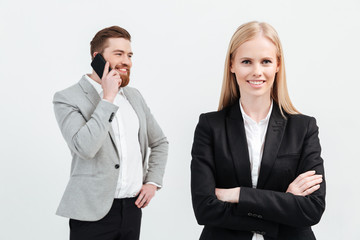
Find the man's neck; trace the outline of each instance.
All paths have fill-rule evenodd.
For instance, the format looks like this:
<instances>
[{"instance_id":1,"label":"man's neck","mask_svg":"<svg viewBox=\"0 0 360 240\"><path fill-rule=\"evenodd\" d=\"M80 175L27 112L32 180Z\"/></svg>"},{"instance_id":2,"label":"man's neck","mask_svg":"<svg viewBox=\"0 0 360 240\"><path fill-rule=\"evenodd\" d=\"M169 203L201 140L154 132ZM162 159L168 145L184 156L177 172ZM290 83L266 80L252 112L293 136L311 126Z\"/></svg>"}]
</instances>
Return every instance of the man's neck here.
<instances>
[{"instance_id":1,"label":"man's neck","mask_svg":"<svg viewBox=\"0 0 360 240\"><path fill-rule=\"evenodd\" d=\"M101 85L101 80L95 72L93 71L91 74L87 74L90 78Z\"/></svg>"}]
</instances>

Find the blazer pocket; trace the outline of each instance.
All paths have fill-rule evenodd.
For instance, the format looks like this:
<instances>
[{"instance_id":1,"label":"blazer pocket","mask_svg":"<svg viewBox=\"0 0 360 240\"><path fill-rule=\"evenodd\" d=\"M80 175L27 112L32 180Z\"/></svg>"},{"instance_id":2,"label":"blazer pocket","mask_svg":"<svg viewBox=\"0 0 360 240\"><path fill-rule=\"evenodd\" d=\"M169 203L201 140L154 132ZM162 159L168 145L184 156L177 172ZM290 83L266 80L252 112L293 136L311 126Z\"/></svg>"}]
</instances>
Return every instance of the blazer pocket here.
<instances>
[{"instance_id":1,"label":"blazer pocket","mask_svg":"<svg viewBox=\"0 0 360 240\"><path fill-rule=\"evenodd\" d=\"M289 157L287 158L291 157L289 158L294 157L300 157L300 153L280 153L276 156L279 158L283 158L286 157L284 158Z\"/></svg>"},{"instance_id":2,"label":"blazer pocket","mask_svg":"<svg viewBox=\"0 0 360 240\"><path fill-rule=\"evenodd\" d=\"M296 153L292 154L286 154L278 155L276 161L275 165L281 169L289 169L293 171L295 174L300 158L300 154Z\"/></svg>"},{"instance_id":3,"label":"blazer pocket","mask_svg":"<svg viewBox=\"0 0 360 240\"><path fill-rule=\"evenodd\" d=\"M77 159L73 161L72 166L71 176L76 176L89 175L93 175L94 173L94 171L95 159L87 160L79 159Z\"/></svg>"},{"instance_id":4,"label":"blazer pocket","mask_svg":"<svg viewBox=\"0 0 360 240\"><path fill-rule=\"evenodd\" d=\"M296 174L300 158L300 154L296 153L292 154L286 154L278 155L274 166L273 170L278 179L282 182L281 190L286 190L289 184L296 178Z\"/></svg>"}]
</instances>

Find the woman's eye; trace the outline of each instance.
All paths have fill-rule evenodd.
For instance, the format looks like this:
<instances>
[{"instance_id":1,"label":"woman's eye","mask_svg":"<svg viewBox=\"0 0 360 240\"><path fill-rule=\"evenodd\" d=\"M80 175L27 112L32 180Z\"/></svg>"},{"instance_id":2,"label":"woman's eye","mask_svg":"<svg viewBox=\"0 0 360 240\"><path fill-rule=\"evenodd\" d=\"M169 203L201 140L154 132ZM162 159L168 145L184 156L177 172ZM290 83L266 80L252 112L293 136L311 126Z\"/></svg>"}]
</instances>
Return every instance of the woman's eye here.
<instances>
[{"instance_id":1,"label":"woman's eye","mask_svg":"<svg viewBox=\"0 0 360 240\"><path fill-rule=\"evenodd\" d=\"M243 60L242 63L245 64L249 64L252 63L248 60Z\"/></svg>"},{"instance_id":2,"label":"woman's eye","mask_svg":"<svg viewBox=\"0 0 360 240\"><path fill-rule=\"evenodd\" d=\"M271 61L269 60L263 60L263 63L266 64L271 63Z\"/></svg>"}]
</instances>

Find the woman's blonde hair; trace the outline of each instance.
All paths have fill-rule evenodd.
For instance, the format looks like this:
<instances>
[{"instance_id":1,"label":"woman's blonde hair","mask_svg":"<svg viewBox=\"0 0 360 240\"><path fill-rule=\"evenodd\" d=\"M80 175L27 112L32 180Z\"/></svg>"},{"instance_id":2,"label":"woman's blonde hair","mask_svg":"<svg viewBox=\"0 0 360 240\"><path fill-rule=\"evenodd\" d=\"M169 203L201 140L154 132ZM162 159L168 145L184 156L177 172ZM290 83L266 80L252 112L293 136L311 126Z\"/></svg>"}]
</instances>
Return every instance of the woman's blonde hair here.
<instances>
[{"instance_id":1,"label":"woman's blonde hair","mask_svg":"<svg viewBox=\"0 0 360 240\"><path fill-rule=\"evenodd\" d=\"M277 59L279 66L279 71L276 73L274 83L271 92L271 98L278 104L283 117L284 115L283 111L289 114L300 114L293 105L290 99L287 88L285 70L284 57L279 37L275 29L269 24L262 22L252 21L254 22L249 22L242 25L238 28L232 37L229 45L226 57L225 64L223 81L218 111L238 101L240 97L240 93L235 74L230 71L233 58L238 47L245 42L254 38L257 34L261 33L275 44L277 51Z\"/></svg>"}]
</instances>

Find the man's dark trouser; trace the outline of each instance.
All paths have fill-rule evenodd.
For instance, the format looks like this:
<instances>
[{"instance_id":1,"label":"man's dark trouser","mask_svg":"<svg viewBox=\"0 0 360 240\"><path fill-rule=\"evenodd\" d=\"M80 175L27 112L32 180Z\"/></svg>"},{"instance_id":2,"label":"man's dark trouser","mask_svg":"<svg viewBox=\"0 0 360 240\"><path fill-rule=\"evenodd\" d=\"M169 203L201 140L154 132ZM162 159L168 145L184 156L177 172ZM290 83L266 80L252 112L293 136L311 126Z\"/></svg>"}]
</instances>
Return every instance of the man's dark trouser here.
<instances>
[{"instance_id":1,"label":"man's dark trouser","mask_svg":"<svg viewBox=\"0 0 360 240\"><path fill-rule=\"evenodd\" d=\"M140 209L135 205L136 198L126 198L124 199L115 199L111 208L108 214L103 218L97 221L83 221L71 219L69 220L70 232L70 240L139 240L142 213Z\"/></svg>"}]
</instances>

